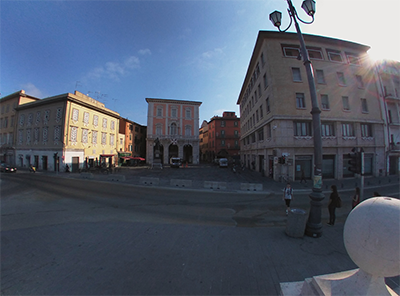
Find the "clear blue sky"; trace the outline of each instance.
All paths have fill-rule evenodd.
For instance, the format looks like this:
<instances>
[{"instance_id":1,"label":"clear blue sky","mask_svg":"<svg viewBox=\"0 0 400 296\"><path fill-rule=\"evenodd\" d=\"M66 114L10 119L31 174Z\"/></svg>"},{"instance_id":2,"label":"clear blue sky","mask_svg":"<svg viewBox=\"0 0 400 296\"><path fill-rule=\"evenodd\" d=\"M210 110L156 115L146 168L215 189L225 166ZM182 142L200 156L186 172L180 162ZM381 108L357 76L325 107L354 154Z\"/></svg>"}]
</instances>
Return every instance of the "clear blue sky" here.
<instances>
[{"instance_id":1,"label":"clear blue sky","mask_svg":"<svg viewBox=\"0 0 400 296\"><path fill-rule=\"evenodd\" d=\"M225 111L240 111L236 103L259 30L275 30L269 20L269 13L279 9L283 14L283 26L289 23L284 0L163 1L10 1L0 0L1 28L0 92L2 97L24 88L27 94L43 98L77 90L100 100L109 108L132 120L147 125L147 105L145 98L170 98L203 102L200 108L200 123ZM311 25L302 25L302 32L347 40L371 46L370 54L374 59L382 58L400 60L400 49L398 13L400 9L400 0L367 1L363 0L317 0L316 21ZM292 0L300 16L307 19L300 7L302 0ZM374 5L382 5L379 9Z\"/></svg>"}]
</instances>

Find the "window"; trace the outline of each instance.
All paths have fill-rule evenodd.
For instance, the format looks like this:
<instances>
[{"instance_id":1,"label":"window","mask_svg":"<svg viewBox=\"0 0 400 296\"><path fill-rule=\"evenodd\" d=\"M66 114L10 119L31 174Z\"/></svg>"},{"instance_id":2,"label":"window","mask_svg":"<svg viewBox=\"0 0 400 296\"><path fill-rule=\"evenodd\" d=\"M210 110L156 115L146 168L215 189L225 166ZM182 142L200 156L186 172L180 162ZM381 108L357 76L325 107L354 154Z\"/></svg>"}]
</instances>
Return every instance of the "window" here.
<instances>
[{"instance_id":1,"label":"window","mask_svg":"<svg viewBox=\"0 0 400 296\"><path fill-rule=\"evenodd\" d=\"M312 59L323 60L323 58L322 51L319 49L307 49L308 53L308 54L311 60Z\"/></svg>"},{"instance_id":2,"label":"window","mask_svg":"<svg viewBox=\"0 0 400 296\"><path fill-rule=\"evenodd\" d=\"M113 132L115 129L115 122L113 119L110 124L110 128Z\"/></svg>"},{"instance_id":3,"label":"window","mask_svg":"<svg viewBox=\"0 0 400 296\"><path fill-rule=\"evenodd\" d=\"M331 50L327 50L328 56L330 61L343 63L343 61L342 57L340 53L340 51Z\"/></svg>"},{"instance_id":4,"label":"window","mask_svg":"<svg viewBox=\"0 0 400 296\"><path fill-rule=\"evenodd\" d=\"M267 98L266 101L266 112L269 113L270 111L270 107L269 98Z\"/></svg>"},{"instance_id":5,"label":"window","mask_svg":"<svg viewBox=\"0 0 400 296\"><path fill-rule=\"evenodd\" d=\"M263 141L264 139L264 135L263 128L260 128L258 131L258 139L259 141Z\"/></svg>"},{"instance_id":6,"label":"window","mask_svg":"<svg viewBox=\"0 0 400 296\"><path fill-rule=\"evenodd\" d=\"M261 97L261 86L262 85L258 84L258 96Z\"/></svg>"},{"instance_id":7,"label":"window","mask_svg":"<svg viewBox=\"0 0 400 296\"><path fill-rule=\"evenodd\" d=\"M102 139L101 137L101 143L102 145L106 145L106 143L107 133L103 132L101 134Z\"/></svg>"},{"instance_id":8,"label":"window","mask_svg":"<svg viewBox=\"0 0 400 296\"><path fill-rule=\"evenodd\" d=\"M321 105L323 110L329 110L330 108L329 104L329 100L328 95L324 94L322 94L321 97Z\"/></svg>"},{"instance_id":9,"label":"window","mask_svg":"<svg viewBox=\"0 0 400 296\"><path fill-rule=\"evenodd\" d=\"M304 95L303 93L296 93L296 107L300 109L304 109L306 108L305 104L305 100Z\"/></svg>"},{"instance_id":10,"label":"window","mask_svg":"<svg viewBox=\"0 0 400 296\"><path fill-rule=\"evenodd\" d=\"M177 109L176 108L172 108L171 111L171 117L172 117L176 118L177 116Z\"/></svg>"},{"instance_id":11,"label":"window","mask_svg":"<svg viewBox=\"0 0 400 296\"><path fill-rule=\"evenodd\" d=\"M27 122L27 126L31 126L33 123L33 114L31 113L29 113Z\"/></svg>"},{"instance_id":12,"label":"window","mask_svg":"<svg viewBox=\"0 0 400 296\"><path fill-rule=\"evenodd\" d=\"M156 114L157 117L162 117L162 110L163 112L162 107L157 107L157 114L156 112L157 116Z\"/></svg>"},{"instance_id":13,"label":"window","mask_svg":"<svg viewBox=\"0 0 400 296\"><path fill-rule=\"evenodd\" d=\"M342 99L343 106L343 110L348 111L350 110L349 99L347 96L343 96Z\"/></svg>"},{"instance_id":14,"label":"window","mask_svg":"<svg viewBox=\"0 0 400 296\"><path fill-rule=\"evenodd\" d=\"M98 115L94 115L93 118L93 126L97 127L98 125L99 118Z\"/></svg>"},{"instance_id":15,"label":"window","mask_svg":"<svg viewBox=\"0 0 400 296\"><path fill-rule=\"evenodd\" d=\"M191 136L191 127L192 126L189 125L185 126L185 136Z\"/></svg>"},{"instance_id":16,"label":"window","mask_svg":"<svg viewBox=\"0 0 400 296\"><path fill-rule=\"evenodd\" d=\"M94 130L92 130L92 144L97 144L97 140L98 132Z\"/></svg>"},{"instance_id":17,"label":"window","mask_svg":"<svg viewBox=\"0 0 400 296\"><path fill-rule=\"evenodd\" d=\"M23 114L21 114L19 118L19 126L22 127L24 126L25 120L25 115Z\"/></svg>"},{"instance_id":18,"label":"window","mask_svg":"<svg viewBox=\"0 0 400 296\"><path fill-rule=\"evenodd\" d=\"M261 104L260 109L260 118L263 118L263 107Z\"/></svg>"},{"instance_id":19,"label":"window","mask_svg":"<svg viewBox=\"0 0 400 296\"><path fill-rule=\"evenodd\" d=\"M73 143L77 143L77 139L78 127L71 127L71 132L70 141Z\"/></svg>"},{"instance_id":20,"label":"window","mask_svg":"<svg viewBox=\"0 0 400 296\"><path fill-rule=\"evenodd\" d=\"M285 47L283 48L284 54L287 57L292 57L296 58L300 55L300 51L299 48L289 47Z\"/></svg>"},{"instance_id":21,"label":"window","mask_svg":"<svg viewBox=\"0 0 400 296\"><path fill-rule=\"evenodd\" d=\"M319 84L326 84L323 70L316 70L317 82Z\"/></svg>"},{"instance_id":22,"label":"window","mask_svg":"<svg viewBox=\"0 0 400 296\"><path fill-rule=\"evenodd\" d=\"M343 123L342 126L342 136L345 137L354 137L354 131L353 124L349 123Z\"/></svg>"},{"instance_id":23,"label":"window","mask_svg":"<svg viewBox=\"0 0 400 296\"><path fill-rule=\"evenodd\" d=\"M360 89L364 88L364 84L363 81L362 76L358 75L356 75L356 79L358 88L362 88Z\"/></svg>"},{"instance_id":24,"label":"window","mask_svg":"<svg viewBox=\"0 0 400 296\"><path fill-rule=\"evenodd\" d=\"M238 121L234 121L234 127L237 127L238 125Z\"/></svg>"},{"instance_id":25,"label":"window","mask_svg":"<svg viewBox=\"0 0 400 296\"><path fill-rule=\"evenodd\" d=\"M347 53L346 54L347 59L350 64L359 65L360 63L360 57L355 54Z\"/></svg>"},{"instance_id":26,"label":"window","mask_svg":"<svg viewBox=\"0 0 400 296\"><path fill-rule=\"evenodd\" d=\"M79 110L74 108L72 112L72 120L74 121L78 121L79 115Z\"/></svg>"},{"instance_id":27,"label":"window","mask_svg":"<svg viewBox=\"0 0 400 296\"><path fill-rule=\"evenodd\" d=\"M238 130L234 130L234 137L239 137L239 133Z\"/></svg>"},{"instance_id":28,"label":"window","mask_svg":"<svg viewBox=\"0 0 400 296\"><path fill-rule=\"evenodd\" d=\"M156 127L156 135L162 135L162 128L161 124L157 124Z\"/></svg>"},{"instance_id":29,"label":"window","mask_svg":"<svg viewBox=\"0 0 400 296\"><path fill-rule=\"evenodd\" d=\"M371 124L361 124L361 133L362 137L372 137L372 128Z\"/></svg>"},{"instance_id":30,"label":"window","mask_svg":"<svg viewBox=\"0 0 400 296\"><path fill-rule=\"evenodd\" d=\"M186 118L189 119L191 118L191 110L187 108L185 114L186 112Z\"/></svg>"},{"instance_id":31,"label":"window","mask_svg":"<svg viewBox=\"0 0 400 296\"><path fill-rule=\"evenodd\" d=\"M36 116L35 124L38 125L40 123L41 117L41 111L37 111Z\"/></svg>"},{"instance_id":32,"label":"window","mask_svg":"<svg viewBox=\"0 0 400 296\"><path fill-rule=\"evenodd\" d=\"M361 99L362 112L364 113L368 113L368 109L367 100L364 98Z\"/></svg>"},{"instance_id":33,"label":"window","mask_svg":"<svg viewBox=\"0 0 400 296\"><path fill-rule=\"evenodd\" d=\"M268 85L267 77L265 73L263 76L264 89L266 89Z\"/></svg>"},{"instance_id":34,"label":"window","mask_svg":"<svg viewBox=\"0 0 400 296\"><path fill-rule=\"evenodd\" d=\"M341 86L346 86L346 82L345 77L343 72L337 72L338 84Z\"/></svg>"},{"instance_id":35,"label":"window","mask_svg":"<svg viewBox=\"0 0 400 296\"><path fill-rule=\"evenodd\" d=\"M221 137L224 138L225 136L225 131L223 129L221 132Z\"/></svg>"},{"instance_id":36,"label":"window","mask_svg":"<svg viewBox=\"0 0 400 296\"><path fill-rule=\"evenodd\" d=\"M300 68L292 68L292 73L293 81L297 82L301 82L302 80L301 75Z\"/></svg>"},{"instance_id":37,"label":"window","mask_svg":"<svg viewBox=\"0 0 400 296\"><path fill-rule=\"evenodd\" d=\"M88 142L88 136L89 132L88 134L88 129L82 129L82 143L87 144Z\"/></svg>"},{"instance_id":38,"label":"window","mask_svg":"<svg viewBox=\"0 0 400 296\"><path fill-rule=\"evenodd\" d=\"M311 123L312 122L294 122L294 136L312 136Z\"/></svg>"},{"instance_id":39,"label":"window","mask_svg":"<svg viewBox=\"0 0 400 296\"><path fill-rule=\"evenodd\" d=\"M261 61L262 67L263 67L265 63L264 55L265 54L261 53Z\"/></svg>"},{"instance_id":40,"label":"window","mask_svg":"<svg viewBox=\"0 0 400 296\"><path fill-rule=\"evenodd\" d=\"M89 112L84 112L84 116L83 121L85 126L87 126L89 123Z\"/></svg>"},{"instance_id":41,"label":"window","mask_svg":"<svg viewBox=\"0 0 400 296\"><path fill-rule=\"evenodd\" d=\"M172 123L170 127L170 135L176 135L177 133L177 127L176 123Z\"/></svg>"},{"instance_id":42,"label":"window","mask_svg":"<svg viewBox=\"0 0 400 296\"><path fill-rule=\"evenodd\" d=\"M221 127L225 127L225 121L222 120L221 123Z\"/></svg>"},{"instance_id":43,"label":"window","mask_svg":"<svg viewBox=\"0 0 400 296\"><path fill-rule=\"evenodd\" d=\"M335 135L334 130L334 124L332 123L321 123L321 135L324 137L334 136Z\"/></svg>"},{"instance_id":44,"label":"window","mask_svg":"<svg viewBox=\"0 0 400 296\"><path fill-rule=\"evenodd\" d=\"M271 138L272 133L271 124L267 124L267 138Z\"/></svg>"},{"instance_id":45,"label":"window","mask_svg":"<svg viewBox=\"0 0 400 296\"><path fill-rule=\"evenodd\" d=\"M259 113L257 109L256 111L256 120L258 123L259 119Z\"/></svg>"},{"instance_id":46,"label":"window","mask_svg":"<svg viewBox=\"0 0 400 296\"><path fill-rule=\"evenodd\" d=\"M113 146L114 144L115 135L114 134L110 134L110 145Z\"/></svg>"},{"instance_id":47,"label":"window","mask_svg":"<svg viewBox=\"0 0 400 296\"><path fill-rule=\"evenodd\" d=\"M103 118L102 124L103 130L106 129L107 129L107 118Z\"/></svg>"}]
</instances>

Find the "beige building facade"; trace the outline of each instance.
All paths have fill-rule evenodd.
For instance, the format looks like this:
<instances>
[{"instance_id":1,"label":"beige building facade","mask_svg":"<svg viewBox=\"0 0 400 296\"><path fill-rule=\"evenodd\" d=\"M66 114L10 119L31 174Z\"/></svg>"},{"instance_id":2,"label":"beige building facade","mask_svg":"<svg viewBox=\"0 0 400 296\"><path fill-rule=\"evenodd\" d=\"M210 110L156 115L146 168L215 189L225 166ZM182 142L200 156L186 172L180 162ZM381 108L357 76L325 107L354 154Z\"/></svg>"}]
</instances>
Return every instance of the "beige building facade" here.
<instances>
[{"instance_id":1,"label":"beige building facade","mask_svg":"<svg viewBox=\"0 0 400 296\"><path fill-rule=\"evenodd\" d=\"M400 62L387 60L385 61L381 61L376 64L376 71L378 78L377 82L381 106L381 110L385 125L384 133L385 131L386 173L390 175L400 175Z\"/></svg>"},{"instance_id":2,"label":"beige building facade","mask_svg":"<svg viewBox=\"0 0 400 296\"><path fill-rule=\"evenodd\" d=\"M308 180L312 178L314 161L313 156L313 137L310 93L304 65L299 56L300 50L297 34L265 31L260 31L255 46L237 103L240 107L241 127L241 159L247 167L260 172L276 180L300 180L303 174ZM354 176L348 169L348 155L354 147L362 147L365 152L365 174L376 176L384 173L385 164L384 123L377 94L376 77L367 53L370 47L341 40L305 34L304 38L313 68L319 105L321 110L321 120L323 155L323 178L333 178L338 179ZM278 158L285 156L285 163L279 163Z\"/></svg>"},{"instance_id":3,"label":"beige building facade","mask_svg":"<svg viewBox=\"0 0 400 296\"><path fill-rule=\"evenodd\" d=\"M0 161L11 165L15 165L15 143L17 120L17 113L16 108L21 105L39 100L40 99L26 94L24 90L19 91L4 97L0 99Z\"/></svg>"},{"instance_id":4,"label":"beige building facade","mask_svg":"<svg viewBox=\"0 0 400 296\"><path fill-rule=\"evenodd\" d=\"M167 165L171 157L178 157L182 159L184 163L195 164L199 164L199 108L202 102L178 100L164 99L146 98L148 105L146 151L146 163L153 164L155 158L159 158L162 164ZM157 156L155 151L158 142L159 152Z\"/></svg>"},{"instance_id":5,"label":"beige building facade","mask_svg":"<svg viewBox=\"0 0 400 296\"><path fill-rule=\"evenodd\" d=\"M16 142L16 166L23 167L35 166L40 170L64 170L67 164L73 172L85 167L99 165L114 165L116 160L119 142L119 114L106 108L104 104L75 90L74 94L68 93L43 99L38 101L17 106L18 116L16 129L17 133Z\"/></svg>"}]
</instances>

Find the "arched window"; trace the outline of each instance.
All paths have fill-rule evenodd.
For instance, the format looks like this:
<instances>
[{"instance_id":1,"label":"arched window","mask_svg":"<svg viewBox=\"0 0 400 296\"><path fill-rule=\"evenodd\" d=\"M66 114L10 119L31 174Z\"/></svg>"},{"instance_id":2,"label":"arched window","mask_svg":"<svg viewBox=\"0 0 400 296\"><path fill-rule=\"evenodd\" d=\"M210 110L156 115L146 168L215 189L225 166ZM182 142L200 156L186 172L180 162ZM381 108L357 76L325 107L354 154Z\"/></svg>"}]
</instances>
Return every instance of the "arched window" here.
<instances>
[{"instance_id":1,"label":"arched window","mask_svg":"<svg viewBox=\"0 0 400 296\"><path fill-rule=\"evenodd\" d=\"M170 127L170 134L172 135L176 135L177 133L177 127L176 123L172 123Z\"/></svg>"}]
</instances>

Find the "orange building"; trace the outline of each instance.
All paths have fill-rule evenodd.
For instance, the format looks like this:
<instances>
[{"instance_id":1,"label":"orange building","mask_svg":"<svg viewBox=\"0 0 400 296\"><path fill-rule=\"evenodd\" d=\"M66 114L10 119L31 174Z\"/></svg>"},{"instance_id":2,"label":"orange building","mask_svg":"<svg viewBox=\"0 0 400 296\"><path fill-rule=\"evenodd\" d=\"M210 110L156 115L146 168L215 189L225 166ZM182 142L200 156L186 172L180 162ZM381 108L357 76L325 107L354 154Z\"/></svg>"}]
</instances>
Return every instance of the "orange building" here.
<instances>
[{"instance_id":1,"label":"orange building","mask_svg":"<svg viewBox=\"0 0 400 296\"><path fill-rule=\"evenodd\" d=\"M229 158L230 160L239 159L240 143L239 144L240 136L240 118L236 117L235 112L223 112L222 117L218 116L213 117L208 124L208 143L206 152L206 155L202 158L211 161L216 158Z\"/></svg>"},{"instance_id":2,"label":"orange building","mask_svg":"<svg viewBox=\"0 0 400 296\"><path fill-rule=\"evenodd\" d=\"M155 145L159 142L160 158L162 163L168 164L171 157L179 157L185 162L199 164L199 107L202 102L190 101L146 98L148 105L147 134L147 140L146 159L147 163L152 164L155 157Z\"/></svg>"},{"instance_id":3,"label":"orange building","mask_svg":"<svg viewBox=\"0 0 400 296\"><path fill-rule=\"evenodd\" d=\"M147 127L132 121L125 118L120 118L120 122L119 131L120 134L124 135L125 139L123 147L120 146L120 152L126 152L130 154L130 156L136 156L144 158L146 157L146 133Z\"/></svg>"}]
</instances>

